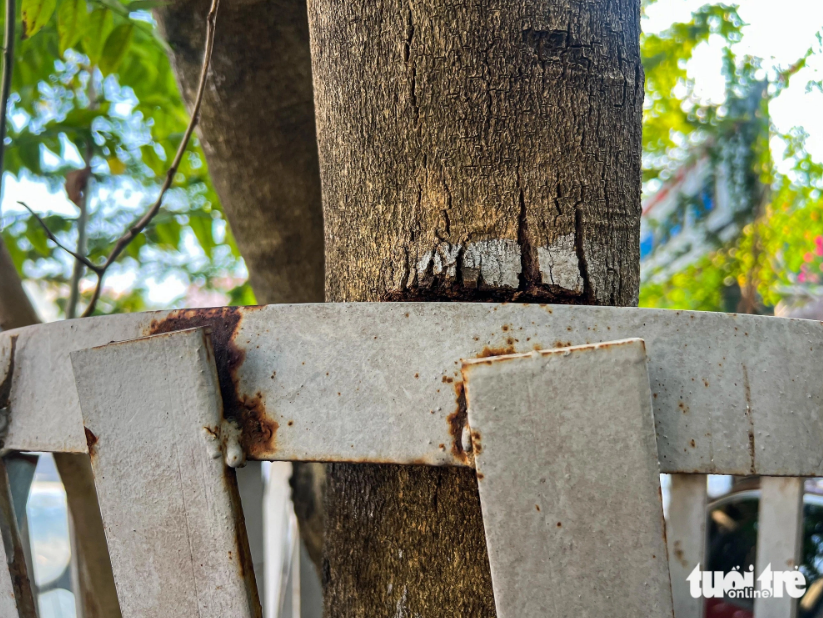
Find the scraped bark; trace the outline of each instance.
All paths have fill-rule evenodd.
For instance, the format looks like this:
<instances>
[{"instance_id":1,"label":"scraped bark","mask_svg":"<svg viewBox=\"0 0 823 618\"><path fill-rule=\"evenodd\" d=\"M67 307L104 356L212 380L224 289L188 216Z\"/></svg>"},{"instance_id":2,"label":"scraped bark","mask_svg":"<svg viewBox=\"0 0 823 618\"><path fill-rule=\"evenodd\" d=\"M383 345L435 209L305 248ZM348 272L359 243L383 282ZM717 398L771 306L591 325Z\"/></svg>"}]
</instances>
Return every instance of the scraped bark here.
<instances>
[{"instance_id":1,"label":"scraped bark","mask_svg":"<svg viewBox=\"0 0 823 618\"><path fill-rule=\"evenodd\" d=\"M482 0L472 3L431 0L373 0L367 3L308 0L325 228L327 301L426 300L503 300L634 306L639 284L640 168L643 73L639 55L639 0ZM414 616L491 616L495 614L476 484L471 471L410 467L335 465L329 467L324 554L325 611L327 617Z\"/></svg>"},{"instance_id":2,"label":"scraped bark","mask_svg":"<svg viewBox=\"0 0 823 618\"><path fill-rule=\"evenodd\" d=\"M576 2L569 0L485 0L476 3L382 0L359 4L309 0L319 143L326 226L327 300L432 299L536 299L554 302L627 305L636 302L639 280L640 151L643 74L639 56L639 3L635 0Z\"/></svg>"},{"instance_id":3,"label":"scraped bark","mask_svg":"<svg viewBox=\"0 0 823 618\"><path fill-rule=\"evenodd\" d=\"M301 0L239 0L223 3L220 7L208 89L205 95L198 127L211 175L247 267L254 292L261 303L296 302L323 302L323 257L322 214L318 170L306 8ZM160 28L173 50L171 58L185 101L192 102L201 65L208 0L175 0L155 10Z\"/></svg>"}]
</instances>

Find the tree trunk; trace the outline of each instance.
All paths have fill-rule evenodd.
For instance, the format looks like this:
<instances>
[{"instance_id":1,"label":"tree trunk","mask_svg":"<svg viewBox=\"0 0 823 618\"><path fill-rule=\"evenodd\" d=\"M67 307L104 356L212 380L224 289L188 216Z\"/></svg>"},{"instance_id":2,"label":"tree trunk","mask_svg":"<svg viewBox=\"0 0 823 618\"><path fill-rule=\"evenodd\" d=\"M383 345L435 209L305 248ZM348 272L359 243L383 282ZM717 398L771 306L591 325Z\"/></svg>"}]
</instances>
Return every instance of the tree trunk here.
<instances>
[{"instance_id":1,"label":"tree trunk","mask_svg":"<svg viewBox=\"0 0 823 618\"><path fill-rule=\"evenodd\" d=\"M209 85L205 95L198 128L213 181L250 274L250 281L259 303L323 302L323 226L312 89L308 26L305 0L236 0L220 3ZM172 49L172 63L185 100L192 105L201 66L208 0L176 0L155 10L159 25ZM302 537L313 560L318 564L322 550L322 501L323 467L319 464L294 464L293 497Z\"/></svg>"},{"instance_id":2,"label":"tree trunk","mask_svg":"<svg viewBox=\"0 0 823 618\"><path fill-rule=\"evenodd\" d=\"M503 300L632 306L637 300L639 277L640 169L643 74L639 53L639 0L487 0L473 4L423 0L371 0L365 3L308 0L325 228L327 301L424 300ZM476 482L469 470L406 467L334 465L328 471L324 565L325 607L328 617L415 616L493 616L494 609Z\"/></svg>"},{"instance_id":3,"label":"tree trunk","mask_svg":"<svg viewBox=\"0 0 823 618\"><path fill-rule=\"evenodd\" d=\"M25 291L7 248L1 236L0 238L0 330L9 330L34 324L40 321Z\"/></svg>"},{"instance_id":4,"label":"tree trunk","mask_svg":"<svg viewBox=\"0 0 823 618\"><path fill-rule=\"evenodd\" d=\"M322 217L305 0L234 0L220 4L209 83L200 117L199 130L213 180L239 247L249 269L251 284L260 303L323 302L323 254ZM171 59L186 102L192 103L201 66L208 0L177 0L156 9L155 16L173 51Z\"/></svg>"}]
</instances>

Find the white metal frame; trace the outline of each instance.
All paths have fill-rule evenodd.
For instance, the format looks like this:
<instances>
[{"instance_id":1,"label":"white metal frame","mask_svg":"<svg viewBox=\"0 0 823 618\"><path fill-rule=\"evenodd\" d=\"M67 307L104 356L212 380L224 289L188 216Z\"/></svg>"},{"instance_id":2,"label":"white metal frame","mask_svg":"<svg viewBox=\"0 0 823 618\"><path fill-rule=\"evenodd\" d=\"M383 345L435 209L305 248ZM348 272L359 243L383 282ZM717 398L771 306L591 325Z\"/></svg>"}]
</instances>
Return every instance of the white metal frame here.
<instances>
[{"instance_id":1,"label":"white metal frame","mask_svg":"<svg viewBox=\"0 0 823 618\"><path fill-rule=\"evenodd\" d=\"M164 496L177 491L186 500L206 500L211 513L182 536L188 541L191 565L200 564L195 557L231 547L244 555L244 527L234 505L236 491L225 484L213 496L208 487L219 487L223 466L211 459L219 454L233 467L245 458L477 466L499 616L528 615L535 607L549 608L549 616L580 610L584 602L564 597L557 588L507 595L518 586L501 567L511 557L494 548L506 548L494 534L512 535L503 524L491 526L492 513L502 498L483 486L508 476L522 453L504 421L483 413L483 400L517 400L523 392L553 392L551 397L532 397L516 407L521 419L540 427L525 436L542 467L550 471L560 500L539 521L578 514L586 498L568 470L606 470L628 458L632 466L611 481L644 508L631 512L633 521L644 534L655 530L659 501L647 472L656 468L638 462L659 460L660 472L697 476L692 480L675 476L674 495L687 495L704 505L706 473L823 476L823 386L813 368L823 346L823 324L803 320L608 307L509 305L508 304L396 304L287 305L135 314L56 323L0 333L0 411L7 427L5 449L88 453L90 443L105 524L107 515L127 506L147 508L149 491L125 496L126 478L135 488L146 482L153 463L170 463L168 453L185 447L189 464L202 476L159 490ZM675 584L663 594L655 587L665 569L661 534L639 542L649 560L632 559L648 589L633 592L612 608L611 615L637 616L630 598L646 598L647 615L662 615L674 608L677 618L701 615L679 583L678 542L686 564L703 555L692 539L705 524L696 505L671 521L668 555ZM532 561L541 549L543 562L534 562L539 582L547 573L562 579L563 573L596 574L582 563L558 558L562 543L591 552L601 541L584 532L596 524L576 516L577 530L559 539L556 529L519 550ZM232 615L255 615L256 591L250 569L230 575L223 563L210 564L201 575L207 582L217 578L231 598L206 598L199 584L186 603L195 603L202 616L239 602L245 608ZM565 469L539 446L557 430L548 420L557 410L575 410L570 436L598 427L587 450L585 440L571 449ZM153 616L148 606L132 603L126 582L136 545L116 559L114 546L129 535L115 534L109 516L109 541L123 616ZM631 535L616 534L613 551L602 552L606 562L617 567L621 555L633 556ZM637 362L639 343L599 346L605 342L642 337L648 362ZM603 580L603 594L590 595L593 608L620 596ZM632 433L634 449L604 450L603 444ZM235 537L200 535L230 518ZM790 616L791 608L757 609L757 616ZM584 359L578 370L557 383L560 368ZM158 511L157 531L169 530L165 512ZM647 430L623 421L647 415ZM535 491L521 474L520 492ZM142 439L142 448L126 448L130 439ZM174 589L163 602L182 602ZM629 349L635 361L614 360ZM159 543L146 556L169 548ZM166 453L165 460L152 461L153 453ZM635 398L626 400L626 383Z\"/></svg>"}]
</instances>

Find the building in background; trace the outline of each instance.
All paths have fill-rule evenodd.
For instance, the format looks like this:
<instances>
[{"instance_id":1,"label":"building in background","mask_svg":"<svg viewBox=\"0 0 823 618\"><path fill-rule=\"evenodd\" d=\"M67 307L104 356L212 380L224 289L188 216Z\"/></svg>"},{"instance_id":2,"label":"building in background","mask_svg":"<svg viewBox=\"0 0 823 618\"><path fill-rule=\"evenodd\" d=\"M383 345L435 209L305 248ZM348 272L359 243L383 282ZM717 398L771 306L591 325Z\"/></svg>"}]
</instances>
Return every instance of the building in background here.
<instances>
[{"instance_id":1,"label":"building in background","mask_svg":"<svg viewBox=\"0 0 823 618\"><path fill-rule=\"evenodd\" d=\"M642 282L663 283L711 251L733 242L746 224L754 220L765 193L758 172L759 142L768 140L769 126L764 104L765 84L757 81L745 97L730 101L728 118L718 122L716 133L708 136L662 184L659 189L644 199L642 209L640 246Z\"/></svg>"}]
</instances>

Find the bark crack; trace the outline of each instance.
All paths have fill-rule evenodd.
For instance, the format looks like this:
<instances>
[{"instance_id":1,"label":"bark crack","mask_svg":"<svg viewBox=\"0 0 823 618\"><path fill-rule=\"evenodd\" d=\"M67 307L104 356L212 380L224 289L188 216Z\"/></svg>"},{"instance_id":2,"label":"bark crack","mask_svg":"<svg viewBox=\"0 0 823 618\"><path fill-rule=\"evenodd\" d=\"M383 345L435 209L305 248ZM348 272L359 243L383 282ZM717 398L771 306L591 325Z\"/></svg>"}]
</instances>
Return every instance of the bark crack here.
<instances>
[{"instance_id":1,"label":"bark crack","mask_svg":"<svg viewBox=\"0 0 823 618\"><path fill-rule=\"evenodd\" d=\"M575 204L575 248L577 256L580 273L584 285L583 296L590 302L594 302L594 296L589 276L588 267L584 245L584 234L583 207L581 203Z\"/></svg>"},{"instance_id":2,"label":"bark crack","mask_svg":"<svg viewBox=\"0 0 823 618\"><path fill-rule=\"evenodd\" d=\"M521 268L519 286L519 290L526 291L540 284L541 278L538 265L535 259L535 253L529 229L525 195L518 161L515 169L516 173L519 204L518 228L517 237L521 255Z\"/></svg>"}]
</instances>

